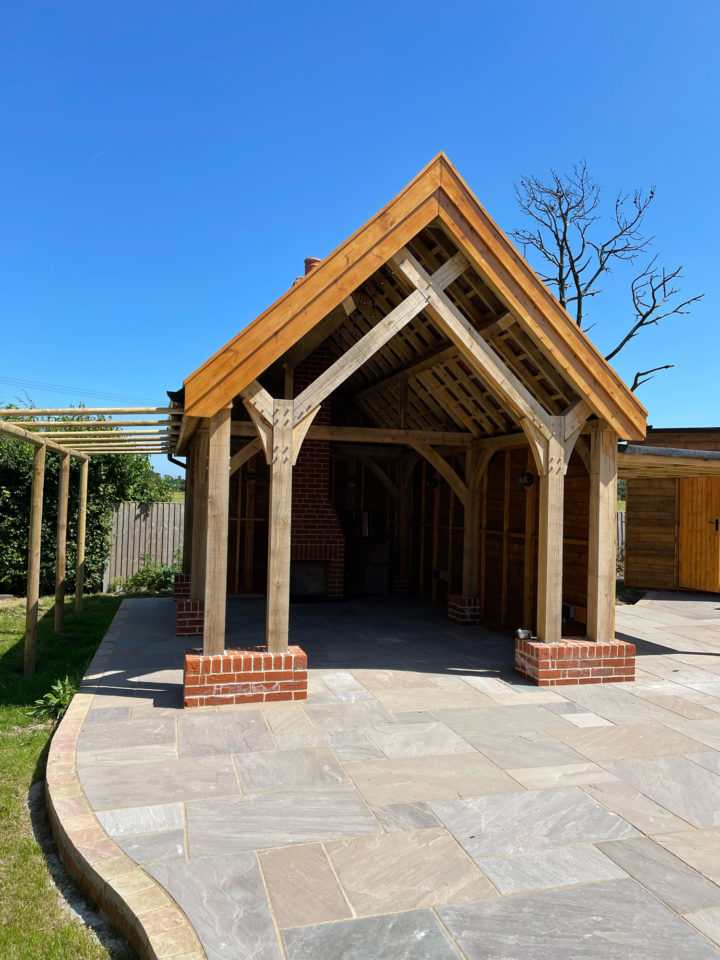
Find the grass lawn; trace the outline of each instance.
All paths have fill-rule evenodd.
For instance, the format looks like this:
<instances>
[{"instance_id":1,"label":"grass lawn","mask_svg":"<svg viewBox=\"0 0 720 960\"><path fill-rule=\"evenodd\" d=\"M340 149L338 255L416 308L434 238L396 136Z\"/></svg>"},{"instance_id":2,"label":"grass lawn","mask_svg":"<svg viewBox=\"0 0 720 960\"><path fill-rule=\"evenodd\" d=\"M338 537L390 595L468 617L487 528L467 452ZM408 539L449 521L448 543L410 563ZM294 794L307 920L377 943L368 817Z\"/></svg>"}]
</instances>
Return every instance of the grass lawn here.
<instances>
[{"instance_id":1,"label":"grass lawn","mask_svg":"<svg viewBox=\"0 0 720 960\"><path fill-rule=\"evenodd\" d=\"M119 606L121 597L99 596L86 598L83 615L75 616L70 600L65 607L65 634L57 638L53 633L52 598L41 599L37 654L38 670L36 676L25 678L22 673L25 606L24 600L0 600L0 959L11 960L78 960L112 957L111 953L98 943L89 930L62 908L60 897L52 882L41 847L35 840L27 808L28 791L33 783L43 778L52 725L37 723L27 715L35 700L43 696L58 679L81 677Z\"/></svg>"}]
</instances>

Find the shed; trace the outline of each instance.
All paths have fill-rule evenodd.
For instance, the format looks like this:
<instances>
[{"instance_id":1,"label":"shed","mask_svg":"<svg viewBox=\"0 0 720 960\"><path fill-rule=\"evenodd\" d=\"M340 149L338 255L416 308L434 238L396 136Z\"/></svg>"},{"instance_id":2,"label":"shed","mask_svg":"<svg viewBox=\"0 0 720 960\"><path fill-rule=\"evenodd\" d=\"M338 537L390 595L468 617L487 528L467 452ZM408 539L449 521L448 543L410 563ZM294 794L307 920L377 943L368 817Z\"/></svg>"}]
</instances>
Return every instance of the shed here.
<instances>
[{"instance_id":1,"label":"shed","mask_svg":"<svg viewBox=\"0 0 720 960\"><path fill-rule=\"evenodd\" d=\"M670 428L649 430L645 442L637 448L642 455L640 459L657 461L656 469L646 468L640 476L628 471L625 582L628 586L662 589L687 589L720 593L720 477L717 472L720 461L720 427L712 428Z\"/></svg>"}]
</instances>

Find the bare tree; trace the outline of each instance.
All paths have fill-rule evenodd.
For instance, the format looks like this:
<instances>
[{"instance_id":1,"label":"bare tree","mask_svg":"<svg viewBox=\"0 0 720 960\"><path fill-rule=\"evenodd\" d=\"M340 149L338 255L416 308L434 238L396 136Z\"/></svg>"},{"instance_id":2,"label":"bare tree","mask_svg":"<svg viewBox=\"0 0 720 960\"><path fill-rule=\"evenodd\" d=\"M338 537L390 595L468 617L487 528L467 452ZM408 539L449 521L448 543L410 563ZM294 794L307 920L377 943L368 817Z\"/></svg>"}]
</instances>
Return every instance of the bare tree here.
<instances>
[{"instance_id":1,"label":"bare tree","mask_svg":"<svg viewBox=\"0 0 720 960\"><path fill-rule=\"evenodd\" d=\"M571 313L579 327L588 331L587 310L590 299L601 293L600 280L621 262L632 263L647 255L654 239L643 231L645 214L654 197L654 189L645 195L641 190L617 196L611 216L604 219L600 209L602 188L590 177L585 161L574 165L571 174L562 175L553 170L547 183L536 177L523 177L514 191L520 208L534 222L532 227L517 230L512 235L527 253L528 249L536 251L548 267L539 274L543 280L555 289L561 305ZM670 270L657 266L657 256L652 256L632 281L630 290L633 318L626 331L605 358L611 360L644 328L672 315L689 313L688 307L705 295L697 295L681 302L675 281L680 280L682 267ZM672 363L636 372L632 387L633 391L649 380L657 371L672 368Z\"/></svg>"}]
</instances>

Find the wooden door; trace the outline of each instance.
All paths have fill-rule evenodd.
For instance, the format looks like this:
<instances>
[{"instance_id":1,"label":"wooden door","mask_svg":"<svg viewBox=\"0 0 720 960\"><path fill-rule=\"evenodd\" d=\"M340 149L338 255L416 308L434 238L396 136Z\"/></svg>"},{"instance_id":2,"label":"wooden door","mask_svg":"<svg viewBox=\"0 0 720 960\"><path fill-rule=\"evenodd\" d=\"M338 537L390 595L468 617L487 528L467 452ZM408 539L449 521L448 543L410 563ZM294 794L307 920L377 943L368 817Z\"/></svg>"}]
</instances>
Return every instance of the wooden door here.
<instances>
[{"instance_id":1,"label":"wooden door","mask_svg":"<svg viewBox=\"0 0 720 960\"><path fill-rule=\"evenodd\" d=\"M678 586L686 588L720 593L720 478L689 478L679 480L678 549Z\"/></svg>"}]
</instances>

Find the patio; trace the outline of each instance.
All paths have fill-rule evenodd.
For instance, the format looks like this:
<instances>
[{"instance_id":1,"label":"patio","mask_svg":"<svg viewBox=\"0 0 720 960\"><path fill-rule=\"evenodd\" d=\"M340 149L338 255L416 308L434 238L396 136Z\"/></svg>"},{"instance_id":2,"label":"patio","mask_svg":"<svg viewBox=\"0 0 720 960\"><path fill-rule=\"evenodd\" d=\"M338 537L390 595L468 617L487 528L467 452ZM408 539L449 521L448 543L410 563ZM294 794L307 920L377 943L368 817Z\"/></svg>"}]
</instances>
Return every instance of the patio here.
<instances>
[{"instance_id":1,"label":"patio","mask_svg":"<svg viewBox=\"0 0 720 960\"><path fill-rule=\"evenodd\" d=\"M94 695L77 741L77 763L82 790L107 834L166 889L187 915L209 959L316 960L492 960L569 958L701 960L720 955L720 603L718 597L655 594L650 601L617 610L617 636L638 644L636 682L541 689L526 683L512 672L512 640L488 630L454 625L432 605L398 599L292 605L291 637L309 653L309 700L182 711L181 663L186 641L175 637L172 600L125 600L100 656L110 656L101 674L87 680L83 691ZM228 603L228 646L264 642L264 599L242 598Z\"/></svg>"}]
</instances>

